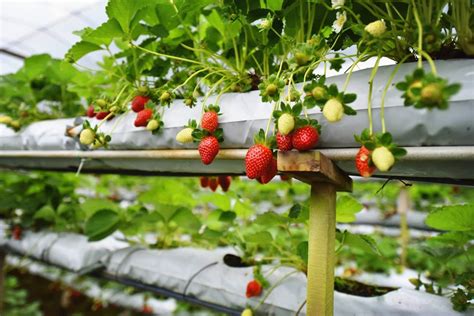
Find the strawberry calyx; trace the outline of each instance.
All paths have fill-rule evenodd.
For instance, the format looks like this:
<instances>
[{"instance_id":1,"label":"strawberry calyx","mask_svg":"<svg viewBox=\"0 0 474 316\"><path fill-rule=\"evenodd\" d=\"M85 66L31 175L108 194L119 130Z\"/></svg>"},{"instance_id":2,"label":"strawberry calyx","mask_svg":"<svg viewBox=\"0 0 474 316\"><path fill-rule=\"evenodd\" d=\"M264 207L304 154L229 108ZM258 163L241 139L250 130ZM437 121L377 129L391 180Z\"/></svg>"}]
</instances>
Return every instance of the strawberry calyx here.
<instances>
[{"instance_id":1,"label":"strawberry calyx","mask_svg":"<svg viewBox=\"0 0 474 316\"><path fill-rule=\"evenodd\" d=\"M254 135L254 144L256 145L260 144L271 149L272 148L273 148L272 144L274 141L274 137L266 137L265 132L263 129L260 129L258 133Z\"/></svg>"},{"instance_id":2,"label":"strawberry calyx","mask_svg":"<svg viewBox=\"0 0 474 316\"><path fill-rule=\"evenodd\" d=\"M211 105L213 104L209 105L205 107L204 108L204 112L214 112L218 114L218 115L222 115L223 114L218 112L220 112L220 107L217 105Z\"/></svg>"},{"instance_id":3,"label":"strawberry calyx","mask_svg":"<svg viewBox=\"0 0 474 316\"><path fill-rule=\"evenodd\" d=\"M313 127L317 129L319 135L321 135L321 126L318 121L319 120L314 119L304 118L297 118L295 129L302 127L309 126Z\"/></svg>"},{"instance_id":4,"label":"strawberry calyx","mask_svg":"<svg viewBox=\"0 0 474 316\"><path fill-rule=\"evenodd\" d=\"M221 128L216 129L212 134L208 131L203 129L195 128L193 132L192 133L193 141L197 143L198 143L203 139L206 137L210 136L214 136L218 141L220 143L224 141L223 133L223 129Z\"/></svg>"}]
</instances>

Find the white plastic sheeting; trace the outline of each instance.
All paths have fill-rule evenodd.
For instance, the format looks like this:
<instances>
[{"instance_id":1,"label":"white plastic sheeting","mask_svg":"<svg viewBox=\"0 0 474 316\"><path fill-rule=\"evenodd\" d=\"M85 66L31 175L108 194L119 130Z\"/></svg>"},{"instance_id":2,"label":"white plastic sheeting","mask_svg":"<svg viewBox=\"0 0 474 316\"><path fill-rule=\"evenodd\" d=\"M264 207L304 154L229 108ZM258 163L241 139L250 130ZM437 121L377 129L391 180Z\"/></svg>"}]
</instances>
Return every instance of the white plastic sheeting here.
<instances>
[{"instance_id":1,"label":"white plastic sheeting","mask_svg":"<svg viewBox=\"0 0 474 316\"><path fill-rule=\"evenodd\" d=\"M97 242L88 242L87 237L82 235L70 233L34 232L25 231L22 236L21 240L8 239L6 243L6 247L11 249L15 252L48 262L75 272L84 273L101 266L100 260L107 256L113 251L127 246L126 243L118 241L112 236Z\"/></svg>"},{"instance_id":2,"label":"white plastic sheeting","mask_svg":"<svg viewBox=\"0 0 474 316\"><path fill-rule=\"evenodd\" d=\"M451 60L436 62L440 75L449 78L450 82L458 82L462 84L462 90L452 98L449 110L443 111L438 110L416 109L412 107L404 107L401 92L393 88L388 91L385 104L387 128L400 146L452 146L473 145L474 131L471 120L474 115L474 64L469 60ZM133 124L136 113L126 114L104 123L99 129L113 137L109 149L151 149L196 148L196 144L181 145L175 141L176 134L187 122L189 118L199 120L201 113L200 105L190 109L183 104L182 100L175 100L169 109L165 110L163 132L158 135L153 135L144 128L136 128ZM261 103L258 90L247 93L234 93L224 94L219 104L223 113L219 119L225 138L222 148L247 148L253 144L253 135L261 128L265 128L273 106L269 103ZM353 137L353 133L360 133L367 125L367 103L368 87L366 83L370 74L370 70L362 70L353 73L347 91L357 93L358 97L352 105L358 113L356 116L345 116L339 123L329 123L323 118L317 107L309 111L310 116L318 119L323 127L319 147L326 148L357 147ZM65 140L65 127L72 124L73 120L64 119L34 123L20 133L21 143L16 139L9 142L9 137L17 137L17 134L7 135L5 127L1 129L0 149L49 150L71 150L71 144ZM375 79L373 98L374 104L374 130L380 130L379 113L381 94L394 66L386 66L380 68ZM398 82L415 69L416 64L403 64L392 83ZM339 75L328 78L328 83L335 83L342 87L347 75ZM92 126L100 121L91 119ZM213 102L215 97L209 97L209 103ZM75 149L79 149L78 143Z\"/></svg>"},{"instance_id":3,"label":"white plastic sheeting","mask_svg":"<svg viewBox=\"0 0 474 316\"><path fill-rule=\"evenodd\" d=\"M234 268L223 263L221 257L225 253L221 250L211 251L190 248L167 250L147 250L135 248L117 251L108 259L107 272L118 277L124 277L148 284L169 289L187 296L192 296L204 301L237 309L243 309L247 306L257 307L257 315L294 315L306 300L306 277L303 273L287 267L262 266L262 272L274 288L267 298L265 290L260 298L247 299L245 295L247 283L254 278L252 267ZM335 292L335 315L463 315L452 310L449 299L442 297L408 289L400 289L381 296L373 297L361 297ZM304 307L299 315L306 315ZM260 306L259 302L262 298L266 298Z\"/></svg>"},{"instance_id":4,"label":"white plastic sheeting","mask_svg":"<svg viewBox=\"0 0 474 316\"><path fill-rule=\"evenodd\" d=\"M19 241L8 240L7 247L21 254L26 255L75 271L86 271L101 264L105 266L107 274L117 279L124 278L167 290L203 301L235 309L244 309L247 305L257 309L257 314L268 315L294 315L302 305L301 315L305 315L304 303L306 296L306 276L301 272L289 267L266 265L262 267L262 272L274 289L270 292L264 291L262 297L247 299L245 295L247 283L254 278L252 267L235 268L227 266L223 261L223 256L228 253L235 253L231 248L211 250L188 248L161 250L151 250L133 247L121 248L122 244L105 240L101 242L90 243L86 241L84 236L69 234L35 233L25 232L23 239ZM407 289L400 289L377 297L361 297L335 292L335 315L463 315L452 310L451 303L447 298ZM366 276L365 280L371 279L375 283L381 282L381 276ZM59 237L55 243L54 237ZM99 247L101 243L107 246Z\"/></svg>"}]
</instances>

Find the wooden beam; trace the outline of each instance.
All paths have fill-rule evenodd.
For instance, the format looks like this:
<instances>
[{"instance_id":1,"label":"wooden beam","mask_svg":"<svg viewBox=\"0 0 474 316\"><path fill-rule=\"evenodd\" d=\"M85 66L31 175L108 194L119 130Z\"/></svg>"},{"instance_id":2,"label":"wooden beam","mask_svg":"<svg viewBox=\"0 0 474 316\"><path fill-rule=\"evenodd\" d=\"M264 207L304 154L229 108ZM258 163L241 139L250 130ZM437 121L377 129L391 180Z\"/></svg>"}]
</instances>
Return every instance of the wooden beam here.
<instances>
[{"instance_id":1,"label":"wooden beam","mask_svg":"<svg viewBox=\"0 0 474 316\"><path fill-rule=\"evenodd\" d=\"M329 183L335 185L337 191L352 191L352 179L341 170L328 158L318 151L296 152L298 151L289 151L287 152L278 152L278 170L309 184L318 183Z\"/></svg>"}]
</instances>

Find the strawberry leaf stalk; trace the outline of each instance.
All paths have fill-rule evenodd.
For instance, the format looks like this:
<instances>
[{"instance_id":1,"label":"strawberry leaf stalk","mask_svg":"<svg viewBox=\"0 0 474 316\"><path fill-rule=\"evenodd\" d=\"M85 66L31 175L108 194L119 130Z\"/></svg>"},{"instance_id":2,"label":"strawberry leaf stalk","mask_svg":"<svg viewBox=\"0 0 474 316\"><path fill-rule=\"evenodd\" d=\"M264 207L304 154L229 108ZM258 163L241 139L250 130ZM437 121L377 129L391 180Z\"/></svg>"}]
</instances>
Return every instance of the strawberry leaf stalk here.
<instances>
[{"instance_id":1,"label":"strawberry leaf stalk","mask_svg":"<svg viewBox=\"0 0 474 316\"><path fill-rule=\"evenodd\" d=\"M255 134L254 142L255 144L248 149L245 159L245 165L247 177L251 179L256 179L261 177L266 171L272 161L273 157L273 153L269 145L266 140L265 133L261 128L259 132L256 136Z\"/></svg>"}]
</instances>

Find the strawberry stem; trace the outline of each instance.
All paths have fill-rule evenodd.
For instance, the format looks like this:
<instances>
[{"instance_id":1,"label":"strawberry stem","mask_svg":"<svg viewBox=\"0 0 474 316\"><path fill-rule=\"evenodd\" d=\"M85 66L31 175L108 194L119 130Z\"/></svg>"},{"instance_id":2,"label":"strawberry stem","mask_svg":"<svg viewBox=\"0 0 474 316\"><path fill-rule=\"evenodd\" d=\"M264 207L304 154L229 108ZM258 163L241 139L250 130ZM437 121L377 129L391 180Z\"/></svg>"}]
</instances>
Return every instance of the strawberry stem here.
<instances>
[{"instance_id":1,"label":"strawberry stem","mask_svg":"<svg viewBox=\"0 0 474 316\"><path fill-rule=\"evenodd\" d=\"M423 34L423 26L420 19L416 5L415 1L411 0L413 8L413 11L415 19L418 29L418 54L419 52L418 61L418 68L422 68L422 54Z\"/></svg>"},{"instance_id":2,"label":"strawberry stem","mask_svg":"<svg viewBox=\"0 0 474 316\"><path fill-rule=\"evenodd\" d=\"M372 107L372 99L373 85L373 81L377 72L377 71L381 57L380 53L377 57L374 67L372 70L371 75L369 80L369 84L368 105L369 130L371 136L373 133L373 128Z\"/></svg>"},{"instance_id":3,"label":"strawberry stem","mask_svg":"<svg viewBox=\"0 0 474 316\"><path fill-rule=\"evenodd\" d=\"M384 112L385 100L388 89L391 87L391 83L393 80L401 65L405 62L408 57L412 56L413 55L409 54L405 56L404 56L396 66L392 72L385 86L384 90L382 94L381 103L381 119L382 133L385 133L386 131L385 119Z\"/></svg>"},{"instance_id":4,"label":"strawberry stem","mask_svg":"<svg viewBox=\"0 0 474 316\"><path fill-rule=\"evenodd\" d=\"M267 143L267 135L269 131L270 125L271 121L272 123L273 117L273 113L276 109L276 108L279 103L278 101L275 101L273 107L272 112L271 112L269 120L268 120L265 132L265 143Z\"/></svg>"}]
</instances>

